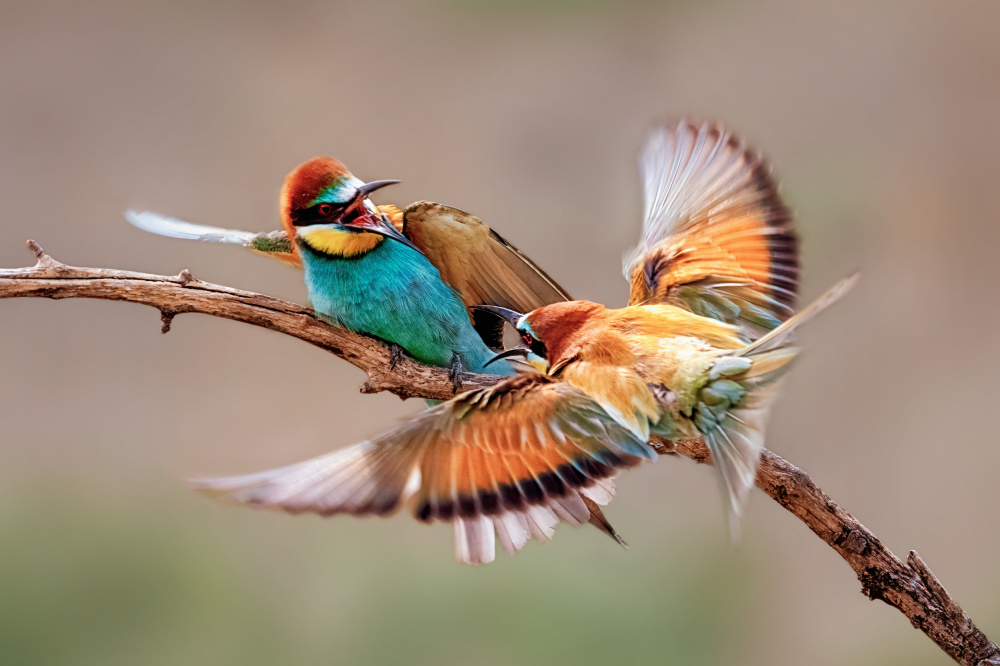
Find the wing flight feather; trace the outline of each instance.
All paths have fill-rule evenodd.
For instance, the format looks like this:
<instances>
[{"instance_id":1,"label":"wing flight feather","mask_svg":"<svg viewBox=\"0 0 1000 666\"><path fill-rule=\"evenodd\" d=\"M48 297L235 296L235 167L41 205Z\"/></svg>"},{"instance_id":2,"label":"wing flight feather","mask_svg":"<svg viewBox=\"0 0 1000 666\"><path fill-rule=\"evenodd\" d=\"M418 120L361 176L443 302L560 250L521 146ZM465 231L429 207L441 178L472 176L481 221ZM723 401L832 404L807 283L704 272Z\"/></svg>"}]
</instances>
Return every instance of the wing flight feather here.
<instances>
[{"instance_id":1,"label":"wing flight feather","mask_svg":"<svg viewBox=\"0 0 1000 666\"><path fill-rule=\"evenodd\" d=\"M455 522L456 552L461 562L482 563L493 560L495 538L509 554L522 548L530 536L540 541L550 538L559 520L578 525L590 521L620 541L596 505L610 501L614 488L611 478L619 471L656 458L653 448L577 389L540 375L525 375L509 379L491 388L465 393L374 439L298 464L246 476L195 480L191 485L205 493L227 501L283 510L292 513L388 515L407 505L420 521L441 520Z\"/></svg>"},{"instance_id":2,"label":"wing flight feather","mask_svg":"<svg viewBox=\"0 0 1000 666\"><path fill-rule=\"evenodd\" d=\"M552 303L571 300L569 294L529 258L475 216L455 208L431 202L422 201L410 205L403 212L403 233L414 242L440 272L442 280L458 292L466 306L486 304L500 306L520 312L528 312ZM501 347L502 322L491 315L473 314L474 324L488 345L495 348Z\"/></svg>"},{"instance_id":3,"label":"wing flight feather","mask_svg":"<svg viewBox=\"0 0 1000 666\"><path fill-rule=\"evenodd\" d=\"M639 158L644 192L644 221L641 242L626 260L625 273L631 287L630 304L667 303L684 307L695 313L740 325L747 339L753 339L790 317L795 306L798 283L798 248L791 215L780 198L768 165L724 128L716 124L681 121L656 127L648 138Z\"/></svg>"}]
</instances>

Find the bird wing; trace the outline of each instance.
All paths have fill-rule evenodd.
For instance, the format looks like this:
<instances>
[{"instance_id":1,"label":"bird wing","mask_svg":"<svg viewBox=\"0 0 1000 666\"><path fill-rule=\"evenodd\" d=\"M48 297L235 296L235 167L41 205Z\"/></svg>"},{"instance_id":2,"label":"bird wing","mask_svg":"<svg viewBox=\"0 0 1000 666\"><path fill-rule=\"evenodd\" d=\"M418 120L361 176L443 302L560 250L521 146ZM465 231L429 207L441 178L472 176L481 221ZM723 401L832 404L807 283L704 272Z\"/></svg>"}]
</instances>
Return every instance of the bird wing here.
<instances>
[{"instance_id":1,"label":"bird wing","mask_svg":"<svg viewBox=\"0 0 1000 666\"><path fill-rule=\"evenodd\" d=\"M697 124L684 120L654 128L646 142L638 160L644 192L644 218L642 240L625 262L625 274L631 285L630 304L671 303L705 316L740 325L749 340L792 316L798 284L798 251L792 216L781 200L767 164L724 128L714 123Z\"/></svg>"},{"instance_id":2,"label":"bird wing","mask_svg":"<svg viewBox=\"0 0 1000 666\"><path fill-rule=\"evenodd\" d=\"M197 480L192 483L197 490L234 502L279 509L292 513L388 515L407 504L419 520L429 522L436 519L455 522L456 558L469 564L493 561L497 537L509 555L522 548L531 536L545 542L561 519L575 525L604 518L588 509L587 499L600 505L610 501L613 491L610 478L618 471L657 457L651 447L608 415L597 403L567 384L539 375L524 375L506 380L490 388L467 392L378 437L302 463L247 476Z\"/></svg>"},{"instance_id":3,"label":"bird wing","mask_svg":"<svg viewBox=\"0 0 1000 666\"><path fill-rule=\"evenodd\" d=\"M524 313L552 303L571 300L569 294L532 261L477 217L458 209L435 203L423 201L409 205L403 212L403 232L427 257L440 272L442 280L458 292L466 306L479 305L496 305ZM500 349L504 322L490 314L473 312L473 323L488 346Z\"/></svg>"},{"instance_id":4,"label":"bird wing","mask_svg":"<svg viewBox=\"0 0 1000 666\"><path fill-rule=\"evenodd\" d=\"M301 258L283 230L259 233L195 224L149 211L138 211L130 210L125 213L126 220L139 229L159 235L174 238L241 245L257 253L274 258L289 266L301 268Z\"/></svg>"}]
</instances>

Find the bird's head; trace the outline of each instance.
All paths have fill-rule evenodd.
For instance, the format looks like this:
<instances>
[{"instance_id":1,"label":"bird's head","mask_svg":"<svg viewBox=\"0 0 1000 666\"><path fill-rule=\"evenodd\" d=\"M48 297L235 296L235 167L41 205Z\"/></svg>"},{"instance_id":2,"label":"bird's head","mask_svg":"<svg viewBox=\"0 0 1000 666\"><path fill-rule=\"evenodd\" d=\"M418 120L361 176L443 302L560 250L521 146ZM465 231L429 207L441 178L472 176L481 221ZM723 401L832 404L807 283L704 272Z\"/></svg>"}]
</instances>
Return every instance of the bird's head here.
<instances>
[{"instance_id":1,"label":"bird's head","mask_svg":"<svg viewBox=\"0 0 1000 666\"><path fill-rule=\"evenodd\" d=\"M473 308L492 313L510 323L521 337L522 345L500 353L490 361L519 355L541 374L556 375L568 364L577 359L585 347L583 343L586 336L584 329L604 307L598 304L584 301L570 301L548 305L525 314L497 306L481 305Z\"/></svg>"},{"instance_id":2,"label":"bird's head","mask_svg":"<svg viewBox=\"0 0 1000 666\"><path fill-rule=\"evenodd\" d=\"M281 194L281 217L283 225L290 238L298 237L308 242L321 237L331 231L354 234L373 234L394 239L416 249L414 245L394 227L368 198L371 193L386 186L400 182L395 180L382 180L365 183L351 174L341 162L329 157L316 157L300 165L286 177Z\"/></svg>"}]
</instances>

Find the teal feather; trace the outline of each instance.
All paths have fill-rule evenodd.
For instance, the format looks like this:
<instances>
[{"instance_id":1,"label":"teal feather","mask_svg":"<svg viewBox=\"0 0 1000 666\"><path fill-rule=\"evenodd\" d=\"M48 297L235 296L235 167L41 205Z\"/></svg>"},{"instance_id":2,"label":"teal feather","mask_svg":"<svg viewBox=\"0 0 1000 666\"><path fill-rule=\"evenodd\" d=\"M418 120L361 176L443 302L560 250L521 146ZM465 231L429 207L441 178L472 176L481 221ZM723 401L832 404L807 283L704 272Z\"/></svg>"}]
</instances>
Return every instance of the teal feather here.
<instances>
[{"instance_id":1,"label":"teal feather","mask_svg":"<svg viewBox=\"0 0 1000 666\"><path fill-rule=\"evenodd\" d=\"M467 310L456 292L442 281L439 272L426 257L401 243L385 239L368 253L350 258L329 255L317 251L305 243L299 242L309 297L317 314L352 331L364 333L400 345L412 358L429 365L450 368L455 352L460 353L465 371L507 375L515 374L510 366L502 361L485 366L494 354L484 343L471 324Z\"/></svg>"}]
</instances>

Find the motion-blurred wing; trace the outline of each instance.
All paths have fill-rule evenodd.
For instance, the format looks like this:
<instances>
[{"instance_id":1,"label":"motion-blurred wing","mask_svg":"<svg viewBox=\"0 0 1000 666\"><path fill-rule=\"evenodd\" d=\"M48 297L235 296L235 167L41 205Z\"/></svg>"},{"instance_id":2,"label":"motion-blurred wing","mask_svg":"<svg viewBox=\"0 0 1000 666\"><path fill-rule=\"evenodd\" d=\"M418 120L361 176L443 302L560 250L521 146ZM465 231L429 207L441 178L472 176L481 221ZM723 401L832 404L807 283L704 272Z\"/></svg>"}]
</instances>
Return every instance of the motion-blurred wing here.
<instances>
[{"instance_id":1,"label":"motion-blurred wing","mask_svg":"<svg viewBox=\"0 0 1000 666\"><path fill-rule=\"evenodd\" d=\"M409 205L403 212L403 231L440 271L442 280L458 292L466 306L486 304L504 307L520 312L529 312L548 304L570 300L570 295L532 261L478 218L461 210L435 203L423 201ZM499 348L503 329L503 322L489 314L473 313L475 326L489 347Z\"/></svg>"},{"instance_id":2,"label":"motion-blurred wing","mask_svg":"<svg viewBox=\"0 0 1000 666\"><path fill-rule=\"evenodd\" d=\"M139 229L166 237L241 245L257 253L274 258L289 266L301 268L301 258L283 230L257 234L250 232L196 224L150 212L129 210L125 214L126 220Z\"/></svg>"},{"instance_id":3,"label":"motion-blurred wing","mask_svg":"<svg viewBox=\"0 0 1000 666\"><path fill-rule=\"evenodd\" d=\"M631 285L630 304L668 303L684 307L697 314L740 325L749 340L790 317L795 306L798 283L798 248L791 214L781 201L768 165L725 129L713 123L697 124L683 121L658 127L649 135L640 157L640 171L643 183L645 216L641 242L626 261L625 274Z\"/></svg>"},{"instance_id":4,"label":"motion-blurred wing","mask_svg":"<svg viewBox=\"0 0 1000 666\"><path fill-rule=\"evenodd\" d=\"M657 457L650 446L613 420L602 408L574 388L539 375L523 375L482 390L468 392L424 412L407 423L376 438L303 463L248 476L197 480L194 487L208 494L235 502L280 509L293 513L387 515L407 504L420 521L454 521L457 559L473 564L493 561L496 538L510 555L521 549L530 537L545 542L561 519L576 526L588 521L601 522L604 517L588 508L588 500L600 505L609 502L613 493L611 478L617 471Z\"/></svg>"}]
</instances>

